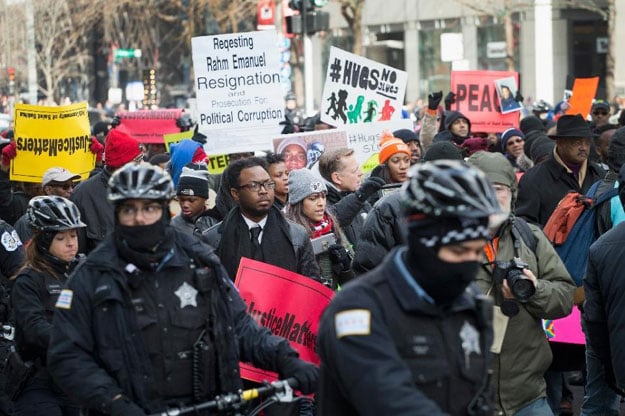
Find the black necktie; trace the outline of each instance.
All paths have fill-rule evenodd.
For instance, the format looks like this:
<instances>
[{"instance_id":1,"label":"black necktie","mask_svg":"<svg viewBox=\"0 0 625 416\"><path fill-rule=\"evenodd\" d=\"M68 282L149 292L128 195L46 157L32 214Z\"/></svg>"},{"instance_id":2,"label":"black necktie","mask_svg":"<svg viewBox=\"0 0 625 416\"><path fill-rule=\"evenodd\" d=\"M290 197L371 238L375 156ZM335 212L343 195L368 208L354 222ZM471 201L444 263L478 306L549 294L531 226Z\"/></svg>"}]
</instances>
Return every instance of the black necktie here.
<instances>
[{"instance_id":1,"label":"black necktie","mask_svg":"<svg viewBox=\"0 0 625 416\"><path fill-rule=\"evenodd\" d=\"M250 228L250 232L252 248L252 258L256 260L262 260L262 253L259 238L262 228L259 226L254 226L256 227Z\"/></svg>"}]
</instances>

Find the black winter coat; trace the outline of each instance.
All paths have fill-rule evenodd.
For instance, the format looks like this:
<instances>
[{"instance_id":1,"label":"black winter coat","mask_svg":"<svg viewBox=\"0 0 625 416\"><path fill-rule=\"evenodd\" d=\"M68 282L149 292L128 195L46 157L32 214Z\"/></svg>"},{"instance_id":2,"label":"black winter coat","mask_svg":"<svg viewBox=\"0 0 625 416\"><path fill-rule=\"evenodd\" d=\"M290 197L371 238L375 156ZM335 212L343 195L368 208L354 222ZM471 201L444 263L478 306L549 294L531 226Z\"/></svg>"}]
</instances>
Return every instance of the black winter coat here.
<instances>
[{"instance_id":1,"label":"black winter coat","mask_svg":"<svg viewBox=\"0 0 625 416\"><path fill-rule=\"evenodd\" d=\"M163 403L156 393L148 352L130 295L128 274L124 270L126 263L120 259L111 235L75 270L62 294L55 313L48 358L48 368L59 386L84 406L102 413L109 413L111 401L117 394L124 394L148 413L164 411ZM217 376L222 392L240 389L239 360L249 362L260 368L277 371L279 356L296 354L284 339L271 335L268 329L260 327L246 311L246 305L230 282L212 249L192 236L175 231L175 244L172 258L168 259L160 275L175 279L182 267L186 271L191 258L196 259L196 264L207 266L213 270L214 288L220 292L211 297L211 309L216 315L211 326L212 336L224 349L218 351ZM167 312L169 316L192 313L194 308L183 308L182 297L175 310ZM197 317L179 322L184 326L198 321ZM150 279L149 272L144 272L146 282Z\"/></svg>"},{"instance_id":2,"label":"black winter coat","mask_svg":"<svg viewBox=\"0 0 625 416\"><path fill-rule=\"evenodd\" d=\"M580 189L577 179L552 157L527 171L522 177L520 181L515 213L530 222L544 226L560 200L570 191L586 193L593 183L605 176L605 171L596 164L589 162L587 166L587 170L582 187Z\"/></svg>"},{"instance_id":3,"label":"black winter coat","mask_svg":"<svg viewBox=\"0 0 625 416\"><path fill-rule=\"evenodd\" d=\"M333 185L328 185L327 201L329 210L333 213L339 224L352 246L356 247L366 218L368 213L372 208L368 201L362 202L359 200L354 192L340 192Z\"/></svg>"}]
</instances>

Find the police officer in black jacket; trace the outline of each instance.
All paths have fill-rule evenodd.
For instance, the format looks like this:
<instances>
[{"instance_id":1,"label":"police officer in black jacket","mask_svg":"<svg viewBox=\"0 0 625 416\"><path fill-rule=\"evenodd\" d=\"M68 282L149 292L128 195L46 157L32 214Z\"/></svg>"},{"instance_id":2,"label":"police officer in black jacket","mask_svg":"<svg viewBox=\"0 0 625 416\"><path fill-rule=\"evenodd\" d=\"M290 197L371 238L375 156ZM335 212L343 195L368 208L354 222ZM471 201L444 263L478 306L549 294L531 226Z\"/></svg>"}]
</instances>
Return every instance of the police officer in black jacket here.
<instances>
[{"instance_id":1,"label":"police officer in black jacket","mask_svg":"<svg viewBox=\"0 0 625 416\"><path fill-rule=\"evenodd\" d=\"M381 265L349 283L338 293L324 313L320 324L318 346L321 362L319 413L325 416L378 415L493 415L488 383L489 351L492 341L492 305L472 283L480 265L483 249L489 236L489 227L500 210L494 191L484 174L460 161L442 160L414 165L410 178L402 187L403 217L407 224L407 244L391 251Z\"/></svg>"},{"instance_id":2,"label":"police officer in black jacket","mask_svg":"<svg viewBox=\"0 0 625 416\"><path fill-rule=\"evenodd\" d=\"M169 225L168 201L173 197L173 185L169 175L156 166L127 165L114 173L109 181L108 198L115 206L115 230L76 270L58 300L48 357L48 366L58 384L93 414L140 415L163 411L168 407L198 403L221 393L235 391L241 387L238 360L249 362L260 368L277 371L281 377L295 377L303 393L315 391L318 369L313 365L301 361L286 340L274 336L266 329L259 326L246 312L246 306L231 283L213 250L194 237L179 232Z\"/></svg>"}]
</instances>

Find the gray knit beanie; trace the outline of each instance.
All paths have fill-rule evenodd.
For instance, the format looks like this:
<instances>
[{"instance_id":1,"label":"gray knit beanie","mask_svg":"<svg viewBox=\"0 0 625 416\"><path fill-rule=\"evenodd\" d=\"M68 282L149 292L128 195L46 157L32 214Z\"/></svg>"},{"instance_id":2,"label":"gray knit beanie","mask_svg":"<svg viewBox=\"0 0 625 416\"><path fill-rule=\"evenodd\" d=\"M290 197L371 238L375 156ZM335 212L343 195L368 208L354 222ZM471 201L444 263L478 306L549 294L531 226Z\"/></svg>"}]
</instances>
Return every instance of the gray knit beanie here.
<instances>
[{"instance_id":1,"label":"gray knit beanie","mask_svg":"<svg viewBox=\"0 0 625 416\"><path fill-rule=\"evenodd\" d=\"M308 169L302 169L294 170L289 173L288 182L289 192L288 201L290 205L294 205L301 201L310 195L322 192L327 192L327 188L323 180L317 176Z\"/></svg>"}]
</instances>

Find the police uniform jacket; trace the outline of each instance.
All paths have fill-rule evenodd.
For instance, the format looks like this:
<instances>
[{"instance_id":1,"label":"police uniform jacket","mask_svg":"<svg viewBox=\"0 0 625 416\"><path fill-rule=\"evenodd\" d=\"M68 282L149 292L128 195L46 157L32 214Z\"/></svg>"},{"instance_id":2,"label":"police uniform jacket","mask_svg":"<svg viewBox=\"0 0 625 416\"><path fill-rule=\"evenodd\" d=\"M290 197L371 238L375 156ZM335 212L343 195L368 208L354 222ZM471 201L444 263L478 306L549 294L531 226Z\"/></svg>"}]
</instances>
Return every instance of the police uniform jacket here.
<instances>
[{"instance_id":1,"label":"police uniform jacket","mask_svg":"<svg viewBox=\"0 0 625 416\"><path fill-rule=\"evenodd\" d=\"M111 399L119 394L124 394L148 413L164 410L164 401L173 398L184 400L190 394L192 349L203 329L207 329L213 345L206 348L208 358L201 361L201 375L205 377L201 385L209 389L206 395L212 394L218 385L221 393L240 389L239 360L249 362L261 368L276 370L278 357L284 354L296 354L284 339L273 336L267 329L259 326L246 312L246 305L230 282L212 249L195 238L174 230L175 243L171 252L161 264L160 270L138 274L128 274L126 263L118 257L112 235L107 238L72 275L57 304L48 357L48 366L57 383L84 406L108 414ZM189 270L190 259L195 259L197 266L207 265L212 274L210 281L212 286L209 305Z\"/></svg>"},{"instance_id":2,"label":"police uniform jacket","mask_svg":"<svg viewBox=\"0 0 625 416\"><path fill-rule=\"evenodd\" d=\"M380 266L346 285L335 297L322 316L318 338L318 349L321 359L320 374L319 413L325 416L376 415L468 415L467 407L483 386L488 368L488 349L492 340L492 331L487 314L479 311L493 307L486 300L487 308L479 307L477 300L484 297L477 294L477 288L471 286L448 308L444 309L428 301L413 288L405 277L407 272L400 255L406 248L401 247L393 250Z\"/></svg>"},{"instance_id":3,"label":"police uniform jacket","mask_svg":"<svg viewBox=\"0 0 625 416\"><path fill-rule=\"evenodd\" d=\"M24 257L24 247L21 240L14 228L2 220L0 220L0 281L3 285L7 283L6 280L16 273L23 263Z\"/></svg>"}]
</instances>

